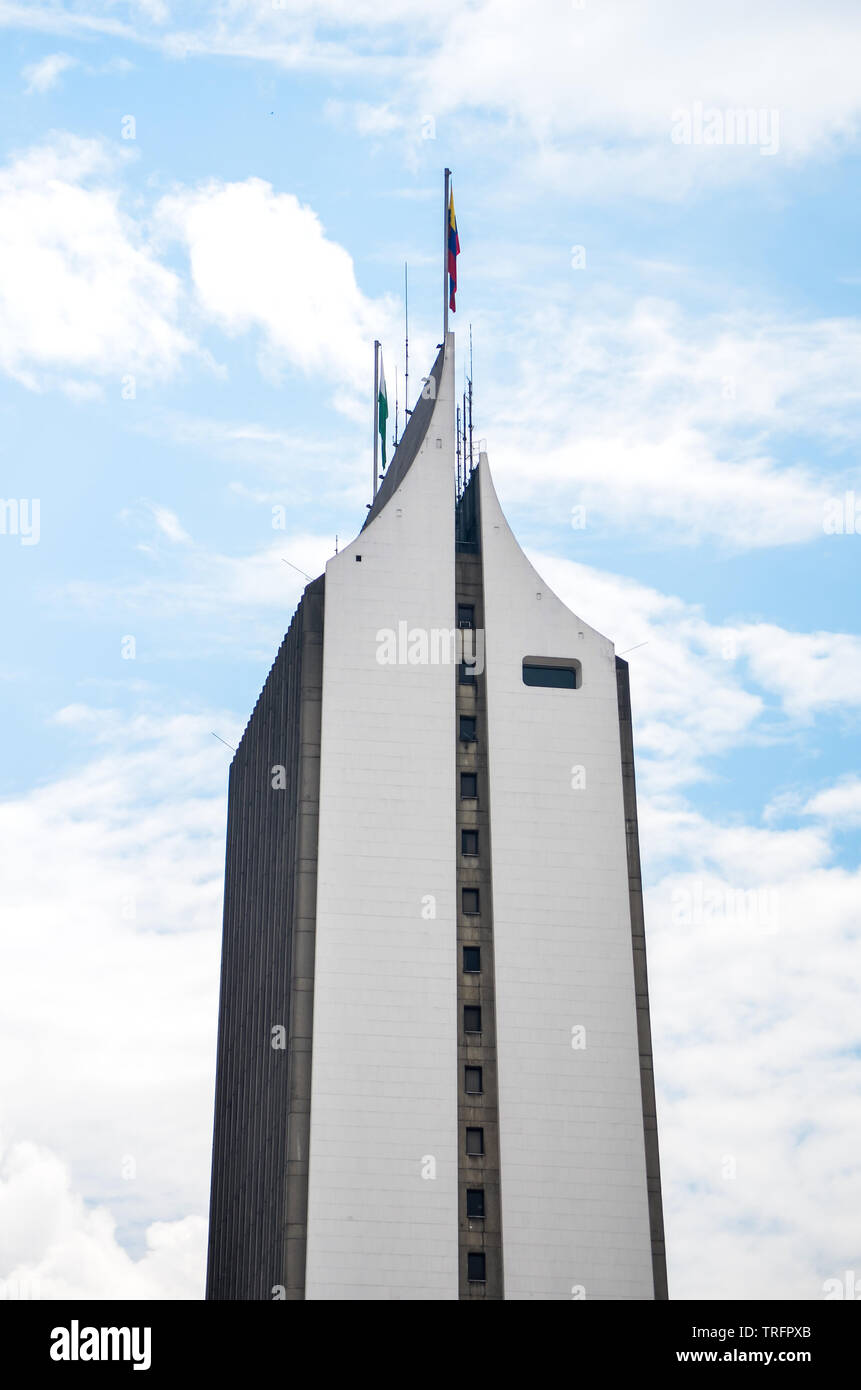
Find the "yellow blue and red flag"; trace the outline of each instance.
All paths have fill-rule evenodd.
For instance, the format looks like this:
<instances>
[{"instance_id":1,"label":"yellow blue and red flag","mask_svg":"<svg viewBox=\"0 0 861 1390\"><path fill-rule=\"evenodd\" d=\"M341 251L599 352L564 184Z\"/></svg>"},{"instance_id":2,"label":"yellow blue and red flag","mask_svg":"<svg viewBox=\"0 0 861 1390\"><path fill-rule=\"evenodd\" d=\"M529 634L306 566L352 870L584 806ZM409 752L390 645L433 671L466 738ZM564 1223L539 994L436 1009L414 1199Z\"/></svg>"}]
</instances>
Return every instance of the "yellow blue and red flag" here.
<instances>
[{"instance_id":1,"label":"yellow blue and red flag","mask_svg":"<svg viewBox=\"0 0 861 1390\"><path fill-rule=\"evenodd\" d=\"M460 246L457 228L453 195L454 190L450 191L448 221L448 270L450 287L449 306L452 312L456 309L455 299L457 288L457 266L456 259L460 251Z\"/></svg>"}]
</instances>

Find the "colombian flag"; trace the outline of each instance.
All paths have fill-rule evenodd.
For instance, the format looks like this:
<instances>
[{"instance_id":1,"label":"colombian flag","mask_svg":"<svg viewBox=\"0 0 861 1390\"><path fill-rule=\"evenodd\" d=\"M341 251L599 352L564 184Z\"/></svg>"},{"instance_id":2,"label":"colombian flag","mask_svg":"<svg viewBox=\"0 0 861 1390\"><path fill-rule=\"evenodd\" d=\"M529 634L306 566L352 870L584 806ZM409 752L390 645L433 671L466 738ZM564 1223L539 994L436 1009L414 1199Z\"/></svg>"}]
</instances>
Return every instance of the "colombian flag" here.
<instances>
[{"instance_id":1,"label":"colombian flag","mask_svg":"<svg viewBox=\"0 0 861 1390\"><path fill-rule=\"evenodd\" d=\"M457 287L457 268L456 259L460 251L460 247L456 221L453 192L450 192L448 219L448 271L450 282L450 289L449 306L452 312L456 309L455 299Z\"/></svg>"}]
</instances>

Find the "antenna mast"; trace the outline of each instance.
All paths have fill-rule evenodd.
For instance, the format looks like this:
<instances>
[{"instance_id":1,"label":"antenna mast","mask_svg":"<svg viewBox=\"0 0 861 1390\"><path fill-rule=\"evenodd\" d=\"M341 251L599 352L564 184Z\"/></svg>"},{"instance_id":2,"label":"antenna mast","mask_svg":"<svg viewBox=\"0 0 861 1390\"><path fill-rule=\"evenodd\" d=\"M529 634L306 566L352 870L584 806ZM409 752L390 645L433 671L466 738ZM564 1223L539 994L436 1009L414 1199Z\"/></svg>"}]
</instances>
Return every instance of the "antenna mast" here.
<instances>
[{"instance_id":1,"label":"antenna mast","mask_svg":"<svg viewBox=\"0 0 861 1390\"><path fill-rule=\"evenodd\" d=\"M469 431L469 452L470 474L474 468L473 459L473 359L472 336L472 325L470 324L469 336L470 338L470 368L468 382L469 421L468 425Z\"/></svg>"},{"instance_id":2,"label":"antenna mast","mask_svg":"<svg viewBox=\"0 0 861 1390\"><path fill-rule=\"evenodd\" d=\"M398 369L396 363L395 368L395 411L394 434L393 447L397 449L398 439Z\"/></svg>"},{"instance_id":3,"label":"antenna mast","mask_svg":"<svg viewBox=\"0 0 861 1390\"><path fill-rule=\"evenodd\" d=\"M406 427L407 419L411 412L409 405L409 390L408 386L409 374L409 349L408 326L408 266L405 260L404 271L404 298L405 320L405 429Z\"/></svg>"},{"instance_id":4,"label":"antenna mast","mask_svg":"<svg viewBox=\"0 0 861 1390\"><path fill-rule=\"evenodd\" d=\"M456 412L456 449L457 471L457 496L459 499L462 493L461 476L461 410L459 405Z\"/></svg>"}]
</instances>

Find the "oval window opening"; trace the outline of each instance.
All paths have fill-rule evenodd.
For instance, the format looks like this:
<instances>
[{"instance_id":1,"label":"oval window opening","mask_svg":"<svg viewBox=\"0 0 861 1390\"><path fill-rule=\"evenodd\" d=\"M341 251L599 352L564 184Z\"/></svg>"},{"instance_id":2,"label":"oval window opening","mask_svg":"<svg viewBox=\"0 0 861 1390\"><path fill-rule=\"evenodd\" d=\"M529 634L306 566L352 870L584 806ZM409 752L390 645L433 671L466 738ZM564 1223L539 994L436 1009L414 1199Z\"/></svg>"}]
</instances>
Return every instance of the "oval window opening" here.
<instances>
[{"instance_id":1,"label":"oval window opening","mask_svg":"<svg viewBox=\"0 0 861 1390\"><path fill-rule=\"evenodd\" d=\"M560 689L577 689L581 683L579 662L550 659L527 658L523 660L522 677L524 685Z\"/></svg>"}]
</instances>

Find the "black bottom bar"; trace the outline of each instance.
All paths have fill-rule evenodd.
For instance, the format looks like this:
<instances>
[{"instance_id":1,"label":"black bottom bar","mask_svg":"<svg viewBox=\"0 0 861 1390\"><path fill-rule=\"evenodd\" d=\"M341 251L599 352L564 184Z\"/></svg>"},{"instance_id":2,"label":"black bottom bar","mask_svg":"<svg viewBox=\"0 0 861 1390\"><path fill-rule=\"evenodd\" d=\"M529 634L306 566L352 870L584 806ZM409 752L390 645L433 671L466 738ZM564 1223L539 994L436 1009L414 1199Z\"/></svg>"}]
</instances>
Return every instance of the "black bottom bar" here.
<instances>
[{"instance_id":1,"label":"black bottom bar","mask_svg":"<svg viewBox=\"0 0 861 1390\"><path fill-rule=\"evenodd\" d=\"M212 1374L222 1382L269 1377L281 1366L285 1376L301 1370L308 1379L314 1373L312 1343L305 1342L302 1362L295 1363L298 1331L326 1331L319 1371L331 1378L333 1318L340 1325L344 1312L322 1304L79 1302L30 1303L6 1301L0 1307L4 1347L19 1367L17 1382L31 1371L48 1372L49 1377L116 1375L134 1376L135 1360L53 1360L51 1347L79 1353L102 1343L86 1329L138 1329L138 1338L127 1343L141 1365L140 1381ZM576 1366L603 1377L646 1368L657 1372L711 1365L725 1370L802 1368L822 1382L822 1375L854 1363L859 1324L857 1304L834 1302L747 1301L642 1303L573 1301L536 1315L566 1339L556 1348L542 1347L564 1358L573 1380ZM358 1379L379 1381L390 1366L403 1382L402 1334L411 1314L400 1307L395 1339L389 1314L378 1331L366 1323L373 1310L365 1303L355 1336L341 1337L342 1353ZM475 1316L493 1321L495 1312L433 1303L433 1336L427 1307L420 1315L421 1358L416 1367L426 1385L433 1355L452 1356L447 1343L439 1341L440 1317L451 1316L455 1332L475 1331ZM510 1324L511 1311L497 1334L502 1351L509 1336L520 1337L523 1332ZM142 1330L149 1329L148 1368L144 1368L147 1346ZM521 1303L516 1316L534 1317L537 1310L527 1313ZM122 1334L113 1343L122 1352Z\"/></svg>"}]
</instances>

